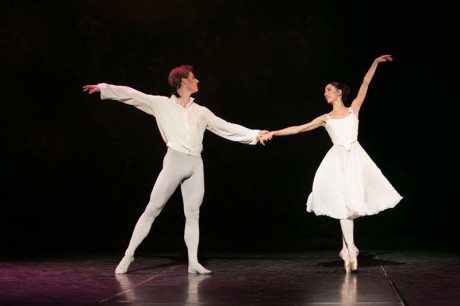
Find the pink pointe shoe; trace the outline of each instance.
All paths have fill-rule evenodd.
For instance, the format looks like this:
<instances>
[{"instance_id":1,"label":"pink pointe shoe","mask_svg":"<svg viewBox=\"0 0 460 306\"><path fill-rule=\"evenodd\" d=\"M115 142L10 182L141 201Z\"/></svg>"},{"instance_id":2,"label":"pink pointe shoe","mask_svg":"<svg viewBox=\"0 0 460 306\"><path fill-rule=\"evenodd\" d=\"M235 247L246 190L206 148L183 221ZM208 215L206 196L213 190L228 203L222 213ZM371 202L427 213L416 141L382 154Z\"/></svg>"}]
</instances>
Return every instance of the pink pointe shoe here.
<instances>
[{"instance_id":1,"label":"pink pointe shoe","mask_svg":"<svg viewBox=\"0 0 460 306\"><path fill-rule=\"evenodd\" d=\"M354 257L350 257L350 262L349 264L351 272L357 272L358 268L358 257L359 251L355 246L354 248L354 252L355 256ZM352 254L353 254L353 249L351 250Z\"/></svg>"},{"instance_id":2,"label":"pink pointe shoe","mask_svg":"<svg viewBox=\"0 0 460 306\"><path fill-rule=\"evenodd\" d=\"M346 249L342 249L339 254L339 255L344 261L344 268L346 272L346 273L357 272L358 268L358 261L357 257L359 253L358 247L357 249L355 246L355 254L354 259L353 257L351 261L347 253Z\"/></svg>"},{"instance_id":3,"label":"pink pointe shoe","mask_svg":"<svg viewBox=\"0 0 460 306\"><path fill-rule=\"evenodd\" d=\"M344 268L347 274L351 272L351 268L350 263L348 259L348 255L344 251L343 249L341 252L340 250L339 256L343 259L344 263Z\"/></svg>"}]
</instances>

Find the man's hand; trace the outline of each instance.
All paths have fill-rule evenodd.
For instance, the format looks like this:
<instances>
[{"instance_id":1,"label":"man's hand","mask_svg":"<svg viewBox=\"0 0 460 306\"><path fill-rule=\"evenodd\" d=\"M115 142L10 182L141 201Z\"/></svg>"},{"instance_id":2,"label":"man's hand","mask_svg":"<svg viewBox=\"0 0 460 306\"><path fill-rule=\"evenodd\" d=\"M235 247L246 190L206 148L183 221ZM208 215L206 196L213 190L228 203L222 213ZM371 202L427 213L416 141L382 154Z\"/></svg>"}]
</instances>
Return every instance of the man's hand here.
<instances>
[{"instance_id":1,"label":"man's hand","mask_svg":"<svg viewBox=\"0 0 460 306\"><path fill-rule=\"evenodd\" d=\"M100 92L100 89L98 85L87 85L83 86L83 92L88 92L88 94L92 94L96 92Z\"/></svg>"},{"instance_id":2,"label":"man's hand","mask_svg":"<svg viewBox=\"0 0 460 306\"><path fill-rule=\"evenodd\" d=\"M263 145L265 145L265 142L272 139L273 137L273 132L264 131L267 132L262 134L260 132L258 138L260 142Z\"/></svg>"}]
</instances>

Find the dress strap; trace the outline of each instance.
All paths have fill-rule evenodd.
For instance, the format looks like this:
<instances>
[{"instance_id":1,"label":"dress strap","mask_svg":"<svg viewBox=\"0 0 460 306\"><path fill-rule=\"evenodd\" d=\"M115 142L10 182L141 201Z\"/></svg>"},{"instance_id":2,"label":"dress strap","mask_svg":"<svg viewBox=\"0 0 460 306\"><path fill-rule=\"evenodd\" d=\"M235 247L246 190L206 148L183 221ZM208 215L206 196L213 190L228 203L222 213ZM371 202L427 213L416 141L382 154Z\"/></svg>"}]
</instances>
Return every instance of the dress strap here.
<instances>
[{"instance_id":1,"label":"dress strap","mask_svg":"<svg viewBox=\"0 0 460 306\"><path fill-rule=\"evenodd\" d=\"M329 113L326 113L326 120L327 120L331 119L331 115L330 117Z\"/></svg>"}]
</instances>

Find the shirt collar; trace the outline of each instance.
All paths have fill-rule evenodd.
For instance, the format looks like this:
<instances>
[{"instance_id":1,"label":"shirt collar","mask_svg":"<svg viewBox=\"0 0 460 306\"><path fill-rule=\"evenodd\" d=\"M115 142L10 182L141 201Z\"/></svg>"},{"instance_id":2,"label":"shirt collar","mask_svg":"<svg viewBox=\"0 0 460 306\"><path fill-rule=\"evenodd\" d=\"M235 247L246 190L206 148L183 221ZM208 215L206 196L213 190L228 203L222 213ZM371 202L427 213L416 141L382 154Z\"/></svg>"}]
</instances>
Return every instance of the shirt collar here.
<instances>
[{"instance_id":1,"label":"shirt collar","mask_svg":"<svg viewBox=\"0 0 460 306\"><path fill-rule=\"evenodd\" d=\"M170 99L175 103L177 103L178 98L177 96L173 94ZM194 97L190 97L190 101L189 102L186 106L186 108L190 106L194 101L195 98Z\"/></svg>"}]
</instances>

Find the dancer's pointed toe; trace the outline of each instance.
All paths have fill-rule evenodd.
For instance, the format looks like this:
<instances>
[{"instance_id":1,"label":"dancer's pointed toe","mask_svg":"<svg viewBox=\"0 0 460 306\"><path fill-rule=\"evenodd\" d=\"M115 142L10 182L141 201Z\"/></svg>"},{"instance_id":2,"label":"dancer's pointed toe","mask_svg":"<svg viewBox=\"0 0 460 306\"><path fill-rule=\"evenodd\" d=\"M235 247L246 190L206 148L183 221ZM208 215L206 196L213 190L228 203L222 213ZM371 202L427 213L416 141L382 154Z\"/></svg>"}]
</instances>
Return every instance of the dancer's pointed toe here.
<instances>
[{"instance_id":1,"label":"dancer's pointed toe","mask_svg":"<svg viewBox=\"0 0 460 306\"><path fill-rule=\"evenodd\" d=\"M346 273L350 273L351 271L350 260L349 262L348 256L348 252L345 250L341 250L339 254L339 258L340 256L344 262L344 269Z\"/></svg>"},{"instance_id":2,"label":"dancer's pointed toe","mask_svg":"<svg viewBox=\"0 0 460 306\"><path fill-rule=\"evenodd\" d=\"M348 273L346 274L351 273L351 263L347 261L344 261L344 266L345 272Z\"/></svg>"},{"instance_id":3,"label":"dancer's pointed toe","mask_svg":"<svg viewBox=\"0 0 460 306\"><path fill-rule=\"evenodd\" d=\"M358 257L359 251L355 246L354 249L350 250L351 251L350 258L350 268L351 272L357 272L358 268Z\"/></svg>"},{"instance_id":4,"label":"dancer's pointed toe","mask_svg":"<svg viewBox=\"0 0 460 306\"><path fill-rule=\"evenodd\" d=\"M355 260L351 262L350 262L349 266L350 264L350 268L351 272L356 273L358 270L358 260L356 257Z\"/></svg>"},{"instance_id":5,"label":"dancer's pointed toe","mask_svg":"<svg viewBox=\"0 0 460 306\"><path fill-rule=\"evenodd\" d=\"M346 273L354 273L358 271L358 259L357 259L359 252L358 248L354 247L348 253L348 251L344 249L340 251L339 256L343 259L344 263L344 268Z\"/></svg>"},{"instance_id":6,"label":"dancer's pointed toe","mask_svg":"<svg viewBox=\"0 0 460 306\"><path fill-rule=\"evenodd\" d=\"M116 274L124 274L126 273L128 269L130 264L134 261L134 257L128 256L124 256L116 268L115 273Z\"/></svg>"}]
</instances>

